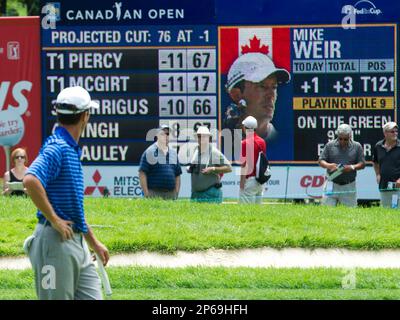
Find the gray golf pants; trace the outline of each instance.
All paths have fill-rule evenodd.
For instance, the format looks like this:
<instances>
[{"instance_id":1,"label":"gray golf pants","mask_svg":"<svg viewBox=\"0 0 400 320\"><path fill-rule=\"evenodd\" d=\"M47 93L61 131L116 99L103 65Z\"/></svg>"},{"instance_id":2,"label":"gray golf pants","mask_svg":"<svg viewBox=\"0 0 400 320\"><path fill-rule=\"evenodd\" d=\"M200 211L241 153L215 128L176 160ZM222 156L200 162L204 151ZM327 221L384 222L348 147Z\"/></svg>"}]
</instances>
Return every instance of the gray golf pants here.
<instances>
[{"instance_id":1,"label":"gray golf pants","mask_svg":"<svg viewBox=\"0 0 400 320\"><path fill-rule=\"evenodd\" d=\"M261 204L263 195L264 187L262 184L258 183L256 179L253 176L246 179L244 189L239 191L239 203L250 203Z\"/></svg>"},{"instance_id":2,"label":"gray golf pants","mask_svg":"<svg viewBox=\"0 0 400 320\"><path fill-rule=\"evenodd\" d=\"M397 209L399 209L399 203L400 195L400 191L387 191L383 192L380 192L381 200L381 206L384 207L388 208L392 208L393 196L397 195L397 203L395 207Z\"/></svg>"},{"instance_id":3,"label":"gray golf pants","mask_svg":"<svg viewBox=\"0 0 400 320\"><path fill-rule=\"evenodd\" d=\"M354 181L345 185L341 185L334 183L333 186L333 194L327 194L326 191L327 186L327 182L325 183L324 188L324 192L321 204L329 206L336 206L337 204L341 204L348 207L357 207L357 203L356 182Z\"/></svg>"},{"instance_id":4,"label":"gray golf pants","mask_svg":"<svg viewBox=\"0 0 400 320\"><path fill-rule=\"evenodd\" d=\"M82 233L74 233L73 238L69 240L62 241L59 233L49 225L38 224L34 233L34 238L29 248L29 257L34 271L36 292L39 299L44 300L102 300L101 282L94 265L87 245Z\"/></svg>"}]
</instances>

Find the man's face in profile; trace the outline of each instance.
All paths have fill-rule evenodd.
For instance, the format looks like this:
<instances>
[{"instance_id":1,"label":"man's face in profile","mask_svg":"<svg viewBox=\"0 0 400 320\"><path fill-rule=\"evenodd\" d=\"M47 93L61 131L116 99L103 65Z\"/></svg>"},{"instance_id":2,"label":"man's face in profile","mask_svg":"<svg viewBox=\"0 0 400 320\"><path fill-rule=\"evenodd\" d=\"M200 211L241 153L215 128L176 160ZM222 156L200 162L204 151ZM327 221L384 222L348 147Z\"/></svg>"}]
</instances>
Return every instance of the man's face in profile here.
<instances>
[{"instance_id":1,"label":"man's face in profile","mask_svg":"<svg viewBox=\"0 0 400 320\"><path fill-rule=\"evenodd\" d=\"M274 115L275 108L275 104L277 99L277 90L278 84L277 79L275 75L271 75L258 83L253 83L249 81L245 81L245 84L243 92L243 97L247 104L247 114L255 117L258 121L265 120L271 121Z\"/></svg>"},{"instance_id":2,"label":"man's face in profile","mask_svg":"<svg viewBox=\"0 0 400 320\"><path fill-rule=\"evenodd\" d=\"M390 130L385 130L384 132L385 140L391 142L396 141L398 137L398 128L396 127Z\"/></svg>"}]
</instances>

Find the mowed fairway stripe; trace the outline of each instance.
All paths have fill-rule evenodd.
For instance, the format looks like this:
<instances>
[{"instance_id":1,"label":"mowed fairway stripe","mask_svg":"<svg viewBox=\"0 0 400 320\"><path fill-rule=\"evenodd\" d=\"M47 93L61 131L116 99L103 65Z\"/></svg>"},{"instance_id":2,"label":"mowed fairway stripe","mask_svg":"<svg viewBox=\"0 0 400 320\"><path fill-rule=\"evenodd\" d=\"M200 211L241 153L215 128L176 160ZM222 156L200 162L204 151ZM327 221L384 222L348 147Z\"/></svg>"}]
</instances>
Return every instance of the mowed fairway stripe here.
<instances>
[{"instance_id":1,"label":"mowed fairway stripe","mask_svg":"<svg viewBox=\"0 0 400 320\"><path fill-rule=\"evenodd\" d=\"M305 269L291 268L287 269L265 268L198 268L192 267L180 268L125 267L127 268L109 268L108 272L113 290L113 295L111 299L272 299L400 299L400 269L337 269L323 268ZM29 270L0 270L0 299L36 299L34 287L33 272Z\"/></svg>"}]
</instances>

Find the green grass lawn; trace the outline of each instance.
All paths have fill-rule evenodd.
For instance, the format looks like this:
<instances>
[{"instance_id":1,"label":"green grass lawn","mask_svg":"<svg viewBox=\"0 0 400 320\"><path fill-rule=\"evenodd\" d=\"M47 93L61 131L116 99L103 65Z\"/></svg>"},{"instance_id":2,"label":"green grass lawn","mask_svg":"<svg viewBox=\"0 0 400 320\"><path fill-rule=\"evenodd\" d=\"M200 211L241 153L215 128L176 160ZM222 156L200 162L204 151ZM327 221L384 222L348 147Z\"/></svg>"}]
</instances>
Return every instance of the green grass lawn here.
<instances>
[{"instance_id":1,"label":"green grass lawn","mask_svg":"<svg viewBox=\"0 0 400 320\"><path fill-rule=\"evenodd\" d=\"M176 202L167 201L116 199L85 199L85 209L88 223L94 225L95 233L108 247L112 253L121 252L131 252L143 250L170 252L181 250L191 251L212 248L255 248L265 246L279 248L288 247L321 248L336 247L343 248L366 249L400 248L400 234L397 229L400 224L400 215L398 211L376 207L372 208L331 208L319 206L272 205L257 206L247 205L228 205L196 204L184 200ZM0 235L0 256L13 256L23 254L21 246L25 237L32 233L36 223L35 208L29 199L12 199L2 197L0 209L0 223L2 227Z\"/></svg>"},{"instance_id":2,"label":"green grass lawn","mask_svg":"<svg viewBox=\"0 0 400 320\"><path fill-rule=\"evenodd\" d=\"M112 253L144 250L165 252L201 250L211 248L231 249L235 248L282 247L334 247L362 249L400 248L400 235L398 231L400 216L397 211L379 208L331 208L309 205L266 205L262 206L194 204L187 201L171 202L148 200L108 199L85 199L85 208L88 222L93 225L97 235L108 247ZM175 268L156 268L132 267L128 268L108 268L114 294L111 299L161 300L166 299L338 299L400 299L400 269L382 269L376 270L356 269L355 289L342 289L342 280L346 274L344 270L327 268L305 269L241 268L209 268L203 267ZM36 224L35 208L29 199L17 199L1 198L0 215L0 256L23 254L21 246L25 237L31 234ZM0 299L35 299L32 271L0 270Z\"/></svg>"},{"instance_id":3,"label":"green grass lawn","mask_svg":"<svg viewBox=\"0 0 400 320\"><path fill-rule=\"evenodd\" d=\"M174 269L132 267L130 268L109 268L108 271L113 291L112 299L156 300L173 299L251 299L255 300L260 299L322 299L400 299L400 270L390 269L355 269L354 289L344 289L342 285L343 277L348 273L340 269L326 269L322 268L310 269L237 268L180 268ZM33 275L31 270L19 271L10 271L0 270L0 299L36 299L33 284Z\"/></svg>"},{"instance_id":4,"label":"green grass lawn","mask_svg":"<svg viewBox=\"0 0 400 320\"><path fill-rule=\"evenodd\" d=\"M212 248L224 249L270 247L337 248L366 249L400 248L400 216L399 211L377 207L369 208L333 208L310 205L232 205L198 204L183 200L178 202L155 200L101 199L85 199L85 209L88 223L94 225L95 234L106 244L112 253L123 252L133 252L143 250L166 252L202 250ZM36 223L35 208L29 199L13 199L2 197L0 209L0 256L12 256L24 254L21 247L24 239L33 232Z\"/></svg>"}]
</instances>

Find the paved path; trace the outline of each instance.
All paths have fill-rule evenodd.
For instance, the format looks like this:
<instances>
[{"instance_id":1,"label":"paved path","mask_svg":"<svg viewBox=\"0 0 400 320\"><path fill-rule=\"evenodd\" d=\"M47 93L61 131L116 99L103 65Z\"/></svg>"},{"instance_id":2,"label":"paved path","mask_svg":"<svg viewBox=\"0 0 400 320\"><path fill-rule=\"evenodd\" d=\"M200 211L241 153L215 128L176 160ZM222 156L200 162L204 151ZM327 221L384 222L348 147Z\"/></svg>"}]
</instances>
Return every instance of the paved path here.
<instances>
[{"instance_id":1,"label":"paved path","mask_svg":"<svg viewBox=\"0 0 400 320\"><path fill-rule=\"evenodd\" d=\"M169 267L171 268L193 266L206 266L213 267L217 266L232 267L264 267L287 268L295 267L304 268L324 267L345 268L352 268L356 267L365 268L400 268L400 250L360 251L341 249L319 249L313 250L296 248L289 248L280 250L268 248L262 248L258 249L226 250L218 250L212 249L206 251L188 252L179 251L173 255L167 255L145 251L132 254L127 254L113 255L110 260L109 266L140 266ZM8 258L0 258L0 269L26 269L31 267L29 261L26 257Z\"/></svg>"}]
</instances>

